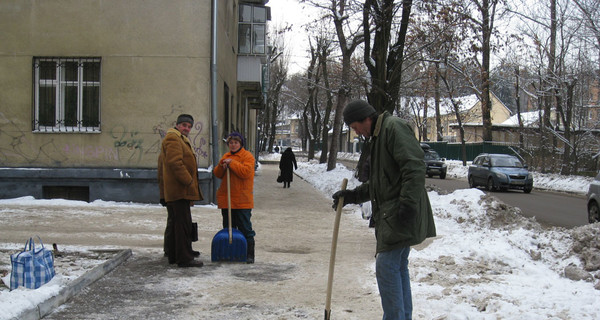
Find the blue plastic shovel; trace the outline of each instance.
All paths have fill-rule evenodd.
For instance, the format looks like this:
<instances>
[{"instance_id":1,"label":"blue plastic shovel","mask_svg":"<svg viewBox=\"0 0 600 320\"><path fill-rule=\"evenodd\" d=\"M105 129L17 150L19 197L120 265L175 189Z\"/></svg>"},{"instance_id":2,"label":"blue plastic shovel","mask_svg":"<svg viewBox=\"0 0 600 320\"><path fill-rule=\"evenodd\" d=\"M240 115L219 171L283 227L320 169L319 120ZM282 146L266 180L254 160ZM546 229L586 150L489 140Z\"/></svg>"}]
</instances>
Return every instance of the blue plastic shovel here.
<instances>
[{"instance_id":1,"label":"blue plastic shovel","mask_svg":"<svg viewBox=\"0 0 600 320\"><path fill-rule=\"evenodd\" d=\"M211 260L214 262L218 261L245 262L247 259L247 242L243 234L237 229L232 228L231 200L230 187L230 173L229 168L226 169L227 181L228 215L228 228L225 228L216 233L212 240L211 249Z\"/></svg>"}]
</instances>

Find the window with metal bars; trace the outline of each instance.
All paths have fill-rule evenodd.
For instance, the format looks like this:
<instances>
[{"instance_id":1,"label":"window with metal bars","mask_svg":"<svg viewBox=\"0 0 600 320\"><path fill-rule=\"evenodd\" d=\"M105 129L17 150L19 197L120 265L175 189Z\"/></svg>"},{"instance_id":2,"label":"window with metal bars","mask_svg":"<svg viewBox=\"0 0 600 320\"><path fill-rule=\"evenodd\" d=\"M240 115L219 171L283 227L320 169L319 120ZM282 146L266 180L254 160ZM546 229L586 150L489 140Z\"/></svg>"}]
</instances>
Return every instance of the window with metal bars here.
<instances>
[{"instance_id":1,"label":"window with metal bars","mask_svg":"<svg viewBox=\"0 0 600 320\"><path fill-rule=\"evenodd\" d=\"M34 76L34 109L33 130L39 132L100 132L100 98L101 58L78 58L36 57L33 62Z\"/></svg>"}]
</instances>

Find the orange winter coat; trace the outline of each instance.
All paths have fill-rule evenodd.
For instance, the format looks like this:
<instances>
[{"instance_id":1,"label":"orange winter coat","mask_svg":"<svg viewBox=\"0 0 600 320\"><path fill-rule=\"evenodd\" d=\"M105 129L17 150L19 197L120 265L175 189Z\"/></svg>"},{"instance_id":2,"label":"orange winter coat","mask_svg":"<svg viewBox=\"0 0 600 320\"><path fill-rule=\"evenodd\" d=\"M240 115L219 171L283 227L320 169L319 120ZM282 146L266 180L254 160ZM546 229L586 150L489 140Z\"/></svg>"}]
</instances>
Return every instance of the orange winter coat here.
<instances>
[{"instance_id":1,"label":"orange winter coat","mask_svg":"<svg viewBox=\"0 0 600 320\"><path fill-rule=\"evenodd\" d=\"M222 180L220 186L217 191L217 200L218 208L223 209L228 208L227 195L227 184L226 169L222 167L223 160L230 158L234 161L229 164L231 189L231 203L232 209L252 209L254 205L253 200L253 189L255 169L255 159L252 153L242 147L239 151L233 154L229 152L223 155L218 165L214 168L213 172L216 177Z\"/></svg>"},{"instance_id":2,"label":"orange winter coat","mask_svg":"<svg viewBox=\"0 0 600 320\"><path fill-rule=\"evenodd\" d=\"M188 138L183 135L174 127L168 130L166 135L162 142L161 152L158 159L158 178L161 198L168 202L184 199L195 201L204 199L199 188L196 158Z\"/></svg>"}]
</instances>

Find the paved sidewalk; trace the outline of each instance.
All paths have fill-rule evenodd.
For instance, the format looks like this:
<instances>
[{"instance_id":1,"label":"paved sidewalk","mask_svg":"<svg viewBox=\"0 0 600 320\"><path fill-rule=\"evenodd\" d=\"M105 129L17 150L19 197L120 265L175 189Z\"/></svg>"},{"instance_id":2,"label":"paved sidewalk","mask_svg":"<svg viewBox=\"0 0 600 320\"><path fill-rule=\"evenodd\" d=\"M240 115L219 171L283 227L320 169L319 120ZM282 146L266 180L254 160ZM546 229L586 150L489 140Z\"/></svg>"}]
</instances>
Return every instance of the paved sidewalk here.
<instances>
[{"instance_id":1,"label":"paved sidewalk","mask_svg":"<svg viewBox=\"0 0 600 320\"><path fill-rule=\"evenodd\" d=\"M255 204L252 221L256 233L256 263L252 265L236 263L211 263L210 258L210 246L212 238L221 227L220 209L206 206L192 208L193 220L199 224L199 241L194 243L194 249L203 252L200 258L206 265L202 268L179 268L169 265L162 253L162 238L167 210L158 206L139 208L88 216L79 221L40 221L35 231L50 243L54 242L65 245L105 245L111 248L132 249L133 255L99 280L90 285L68 302L43 319L307 319L322 319L324 311L333 225L335 213L331 208L331 201L303 180L296 176L289 190L276 182L278 166L264 163L255 180ZM332 319L376 319L382 317L373 270L375 241L366 221L357 219L355 215L344 215L341 221L332 298ZM14 232L17 239L33 231L24 226ZM75 222L78 227L70 228ZM53 219L61 215L53 214Z\"/></svg>"}]
</instances>

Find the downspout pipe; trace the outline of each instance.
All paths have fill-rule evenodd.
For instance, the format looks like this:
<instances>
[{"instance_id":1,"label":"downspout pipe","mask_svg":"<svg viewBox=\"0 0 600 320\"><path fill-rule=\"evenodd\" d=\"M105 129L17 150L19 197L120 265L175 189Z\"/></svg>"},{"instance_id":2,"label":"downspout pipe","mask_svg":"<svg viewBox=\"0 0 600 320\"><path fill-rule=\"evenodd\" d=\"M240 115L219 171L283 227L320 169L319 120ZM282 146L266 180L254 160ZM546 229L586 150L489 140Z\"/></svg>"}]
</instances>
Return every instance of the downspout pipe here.
<instances>
[{"instance_id":1,"label":"downspout pipe","mask_svg":"<svg viewBox=\"0 0 600 320\"><path fill-rule=\"evenodd\" d=\"M211 46L211 119L212 127L211 125L212 133L212 167L216 166L220 160L219 149L218 110L218 106L217 87L218 83L217 78L218 72L217 74L218 31L218 0L212 0L212 24L211 28L212 33ZM216 195L218 187L217 179L212 176L212 202L216 204Z\"/></svg>"}]
</instances>

